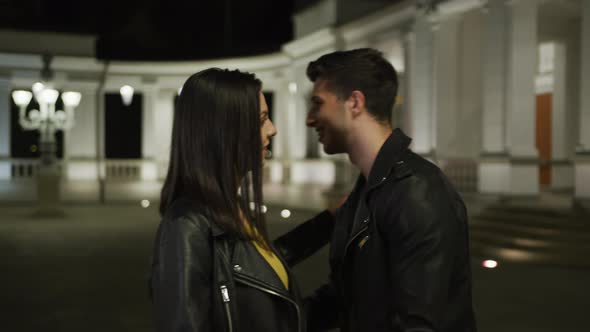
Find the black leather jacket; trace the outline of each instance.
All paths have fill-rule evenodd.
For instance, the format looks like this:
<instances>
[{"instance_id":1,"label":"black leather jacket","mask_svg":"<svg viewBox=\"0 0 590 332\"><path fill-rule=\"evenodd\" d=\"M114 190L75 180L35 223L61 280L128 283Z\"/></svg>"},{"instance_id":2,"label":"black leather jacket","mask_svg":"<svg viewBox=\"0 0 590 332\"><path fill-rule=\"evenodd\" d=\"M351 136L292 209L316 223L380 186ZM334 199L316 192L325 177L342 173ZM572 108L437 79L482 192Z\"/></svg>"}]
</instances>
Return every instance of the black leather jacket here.
<instances>
[{"instance_id":1,"label":"black leather jacket","mask_svg":"<svg viewBox=\"0 0 590 332\"><path fill-rule=\"evenodd\" d=\"M348 199L336 214L336 222L332 237L330 254L331 282L317 290L314 296L307 299L308 331L316 331L338 326L343 331L466 332L476 330L472 304L470 263L466 209L460 197L437 167L409 150L410 139L397 128L381 148L367 181L361 176ZM288 241L293 234L310 233L302 223L295 231L284 236L280 241Z\"/></svg>"},{"instance_id":2,"label":"black leather jacket","mask_svg":"<svg viewBox=\"0 0 590 332\"><path fill-rule=\"evenodd\" d=\"M283 261L289 274L290 286L286 289L274 271L249 241L233 240L215 223L206 217L206 209L197 207L187 199L181 198L174 202L163 217L157 232L150 276L150 287L155 309L157 332L245 331L268 332L304 332L306 328L304 314L297 288L287 262ZM327 220L319 243L304 247L285 240L281 245L283 251L288 252L293 262L301 259L326 243L331 232L331 215L326 212L318 216L318 220ZM293 245L294 252L289 251L289 245Z\"/></svg>"}]
</instances>

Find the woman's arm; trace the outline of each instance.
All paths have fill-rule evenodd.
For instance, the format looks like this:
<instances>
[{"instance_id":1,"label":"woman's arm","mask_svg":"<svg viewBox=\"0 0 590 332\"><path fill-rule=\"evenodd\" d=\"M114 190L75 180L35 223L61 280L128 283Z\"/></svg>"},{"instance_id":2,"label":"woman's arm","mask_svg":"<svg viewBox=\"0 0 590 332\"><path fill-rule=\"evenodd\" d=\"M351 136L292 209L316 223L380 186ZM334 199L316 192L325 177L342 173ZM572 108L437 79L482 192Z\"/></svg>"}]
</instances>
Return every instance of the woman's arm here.
<instances>
[{"instance_id":1,"label":"woman's arm","mask_svg":"<svg viewBox=\"0 0 590 332\"><path fill-rule=\"evenodd\" d=\"M211 331L212 294L212 256L209 233L203 224L193 218L181 217L173 220L163 220L161 227L161 232L157 250L158 262L153 268L152 285L153 297L156 313L157 332L181 332Z\"/></svg>"}]
</instances>

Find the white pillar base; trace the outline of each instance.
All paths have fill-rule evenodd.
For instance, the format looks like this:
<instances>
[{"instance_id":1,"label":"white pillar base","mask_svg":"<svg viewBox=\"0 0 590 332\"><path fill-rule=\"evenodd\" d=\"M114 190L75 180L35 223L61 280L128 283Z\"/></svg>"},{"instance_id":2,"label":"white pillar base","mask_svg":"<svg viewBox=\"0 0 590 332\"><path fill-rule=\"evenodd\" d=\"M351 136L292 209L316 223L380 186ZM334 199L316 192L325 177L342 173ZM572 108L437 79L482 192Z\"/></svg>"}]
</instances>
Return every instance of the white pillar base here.
<instances>
[{"instance_id":1,"label":"white pillar base","mask_svg":"<svg viewBox=\"0 0 590 332\"><path fill-rule=\"evenodd\" d=\"M9 161L0 161L0 180L11 180L12 176L11 171L11 162Z\"/></svg>"},{"instance_id":2,"label":"white pillar base","mask_svg":"<svg viewBox=\"0 0 590 332\"><path fill-rule=\"evenodd\" d=\"M499 155L494 157L490 156L485 156L480 159L478 166L478 192L489 194L506 194L509 192L510 178L510 163L508 157L505 155Z\"/></svg>"},{"instance_id":3,"label":"white pillar base","mask_svg":"<svg viewBox=\"0 0 590 332\"><path fill-rule=\"evenodd\" d=\"M551 167L551 189L559 191L564 190L572 190L574 187L574 168L571 162L565 161L561 162L553 163Z\"/></svg>"},{"instance_id":4,"label":"white pillar base","mask_svg":"<svg viewBox=\"0 0 590 332\"><path fill-rule=\"evenodd\" d=\"M588 153L580 154L576 157L575 162L574 170L575 182L575 188L574 195L575 199L581 199L586 200L590 199L590 152Z\"/></svg>"},{"instance_id":5,"label":"white pillar base","mask_svg":"<svg viewBox=\"0 0 590 332\"><path fill-rule=\"evenodd\" d=\"M36 212L33 214L37 217L62 217L64 214L60 201L61 175L58 168L55 166L46 167L42 165L38 174L37 175L37 184L38 206Z\"/></svg>"},{"instance_id":6,"label":"white pillar base","mask_svg":"<svg viewBox=\"0 0 590 332\"><path fill-rule=\"evenodd\" d=\"M512 158L510 168L510 179L509 194L516 196L536 196L540 193L539 176L539 164L537 159L516 159Z\"/></svg>"}]
</instances>

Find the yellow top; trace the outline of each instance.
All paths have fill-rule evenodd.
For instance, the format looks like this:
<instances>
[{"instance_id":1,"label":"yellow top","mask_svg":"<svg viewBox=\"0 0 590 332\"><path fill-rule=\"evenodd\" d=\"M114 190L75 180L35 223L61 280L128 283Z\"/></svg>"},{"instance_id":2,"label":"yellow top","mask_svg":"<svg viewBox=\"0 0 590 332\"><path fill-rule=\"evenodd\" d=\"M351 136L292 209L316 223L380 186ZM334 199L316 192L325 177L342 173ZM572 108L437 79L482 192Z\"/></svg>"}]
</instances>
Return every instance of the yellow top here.
<instances>
[{"instance_id":1,"label":"yellow top","mask_svg":"<svg viewBox=\"0 0 590 332\"><path fill-rule=\"evenodd\" d=\"M289 280L287 272L284 266L281 261L276 255L273 251L266 249L262 244L264 240L259 236L257 231L252 229L247 221L245 224L246 231L251 234L254 232L254 237L258 240L252 241L255 247L264 259L265 259L275 272L282 282L286 289L289 289Z\"/></svg>"}]
</instances>

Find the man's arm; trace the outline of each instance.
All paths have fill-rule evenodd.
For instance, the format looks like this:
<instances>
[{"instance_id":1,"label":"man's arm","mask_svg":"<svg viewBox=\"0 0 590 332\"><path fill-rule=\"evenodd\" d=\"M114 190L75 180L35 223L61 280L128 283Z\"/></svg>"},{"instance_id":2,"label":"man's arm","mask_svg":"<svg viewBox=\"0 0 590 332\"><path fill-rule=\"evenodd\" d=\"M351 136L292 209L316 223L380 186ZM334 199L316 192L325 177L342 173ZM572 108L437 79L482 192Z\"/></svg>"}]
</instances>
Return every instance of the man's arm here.
<instances>
[{"instance_id":1,"label":"man's arm","mask_svg":"<svg viewBox=\"0 0 590 332\"><path fill-rule=\"evenodd\" d=\"M320 249L330 241L334 226L335 218L327 209L309 220L299 225L289 232L276 239L273 243L275 247L282 255L289 266L294 266L312 255Z\"/></svg>"},{"instance_id":2,"label":"man's arm","mask_svg":"<svg viewBox=\"0 0 590 332\"><path fill-rule=\"evenodd\" d=\"M447 294L456 257L456 247L460 245L460 226L451 204L451 198L442 183L435 186L422 179L410 183L407 192L390 215L381 220L387 243L390 270L392 278L393 295L399 305L396 309L396 318L405 332L430 332L439 330L443 319L443 313L448 301Z\"/></svg>"}]
</instances>

